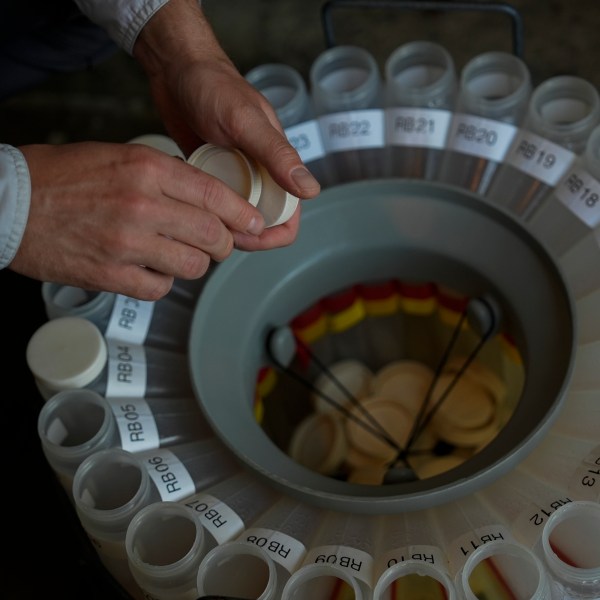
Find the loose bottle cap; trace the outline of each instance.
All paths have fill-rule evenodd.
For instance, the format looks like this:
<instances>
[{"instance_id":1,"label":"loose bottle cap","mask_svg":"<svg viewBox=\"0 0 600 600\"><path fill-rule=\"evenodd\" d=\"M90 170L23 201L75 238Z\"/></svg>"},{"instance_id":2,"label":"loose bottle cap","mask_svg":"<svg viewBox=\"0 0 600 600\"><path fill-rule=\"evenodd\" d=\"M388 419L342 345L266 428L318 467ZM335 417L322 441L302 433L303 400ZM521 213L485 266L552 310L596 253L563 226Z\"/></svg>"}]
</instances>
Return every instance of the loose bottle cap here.
<instances>
[{"instance_id":1,"label":"loose bottle cap","mask_svg":"<svg viewBox=\"0 0 600 600\"><path fill-rule=\"evenodd\" d=\"M283 223L290 219L294 213L298 205L299 199L287 192L276 183L264 167L261 164L259 167L262 180L262 192L257 207L261 212L265 220L266 227L272 227Z\"/></svg>"},{"instance_id":2,"label":"loose bottle cap","mask_svg":"<svg viewBox=\"0 0 600 600\"><path fill-rule=\"evenodd\" d=\"M408 439L413 421L412 415L401 405L395 401L373 396L363 400L361 404L362 410L357 407L352 408L352 412L355 416L356 420L347 419L346 424L346 431L350 445L367 454L383 460L392 460L397 454L397 450L382 439L360 425L357 421L364 422L371 424L370 420L366 417L363 411L367 411L375 422L379 423L396 444L403 449Z\"/></svg>"},{"instance_id":3,"label":"loose bottle cap","mask_svg":"<svg viewBox=\"0 0 600 600\"><path fill-rule=\"evenodd\" d=\"M48 321L39 328L30 339L26 351L26 358L28 366L36 379L49 388L56 390L82 388L89 384L102 372L107 360L107 350L104 338L100 331L92 322L80 317L61 317Z\"/></svg>"},{"instance_id":4,"label":"loose bottle cap","mask_svg":"<svg viewBox=\"0 0 600 600\"><path fill-rule=\"evenodd\" d=\"M346 454L347 444L343 425L340 417L331 411L322 413L314 413L305 418L294 431L289 448L289 454L297 462L321 474L330 475L334 473L342 463Z\"/></svg>"},{"instance_id":5,"label":"loose bottle cap","mask_svg":"<svg viewBox=\"0 0 600 600\"><path fill-rule=\"evenodd\" d=\"M241 196L247 199L253 206L257 206L261 197L262 181L258 166L255 162L239 150L219 147L211 144L204 144L193 152L189 157L187 162L201 170L221 180Z\"/></svg>"},{"instance_id":6,"label":"loose bottle cap","mask_svg":"<svg viewBox=\"0 0 600 600\"><path fill-rule=\"evenodd\" d=\"M355 359L343 359L328 366L328 372L320 374L315 380L314 385L316 391L311 396L315 410L320 411L338 410L337 406L330 403L325 398L331 399L339 405L346 406L352 402L351 398L360 400L367 395L373 374L371 370L363 363ZM345 389L351 397L346 394Z\"/></svg>"}]
</instances>

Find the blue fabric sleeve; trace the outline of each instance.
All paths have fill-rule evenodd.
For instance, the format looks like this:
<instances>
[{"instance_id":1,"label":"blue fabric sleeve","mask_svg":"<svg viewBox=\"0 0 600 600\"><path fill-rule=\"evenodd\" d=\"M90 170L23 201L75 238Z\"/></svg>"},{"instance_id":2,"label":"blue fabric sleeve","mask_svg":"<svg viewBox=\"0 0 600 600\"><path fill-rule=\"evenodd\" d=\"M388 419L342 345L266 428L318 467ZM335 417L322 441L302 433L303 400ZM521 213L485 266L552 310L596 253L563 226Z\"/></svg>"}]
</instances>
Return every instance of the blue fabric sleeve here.
<instances>
[{"instance_id":1,"label":"blue fabric sleeve","mask_svg":"<svg viewBox=\"0 0 600 600\"><path fill-rule=\"evenodd\" d=\"M24 155L16 148L5 144L0 144L0 269L4 268L11 263L20 245L26 225L29 212L31 193L31 185L29 171Z\"/></svg>"}]
</instances>

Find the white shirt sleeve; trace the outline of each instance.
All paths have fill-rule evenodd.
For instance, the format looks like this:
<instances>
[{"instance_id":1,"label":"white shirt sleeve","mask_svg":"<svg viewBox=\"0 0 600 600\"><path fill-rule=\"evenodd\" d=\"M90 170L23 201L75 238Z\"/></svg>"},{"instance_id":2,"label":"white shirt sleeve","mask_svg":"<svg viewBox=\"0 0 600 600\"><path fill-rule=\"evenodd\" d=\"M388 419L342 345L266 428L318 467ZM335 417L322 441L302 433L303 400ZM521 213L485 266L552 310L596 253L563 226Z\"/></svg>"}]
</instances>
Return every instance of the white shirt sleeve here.
<instances>
[{"instance_id":1,"label":"white shirt sleeve","mask_svg":"<svg viewBox=\"0 0 600 600\"><path fill-rule=\"evenodd\" d=\"M21 243L29 212L31 193L31 185L29 171L24 155L16 148L6 144L0 144L0 269L4 268L11 263Z\"/></svg>"},{"instance_id":2,"label":"white shirt sleeve","mask_svg":"<svg viewBox=\"0 0 600 600\"><path fill-rule=\"evenodd\" d=\"M93 22L105 29L118 46L130 54L132 54L134 44L141 29L160 7L166 4L169 0L74 0L81 11Z\"/></svg>"}]
</instances>

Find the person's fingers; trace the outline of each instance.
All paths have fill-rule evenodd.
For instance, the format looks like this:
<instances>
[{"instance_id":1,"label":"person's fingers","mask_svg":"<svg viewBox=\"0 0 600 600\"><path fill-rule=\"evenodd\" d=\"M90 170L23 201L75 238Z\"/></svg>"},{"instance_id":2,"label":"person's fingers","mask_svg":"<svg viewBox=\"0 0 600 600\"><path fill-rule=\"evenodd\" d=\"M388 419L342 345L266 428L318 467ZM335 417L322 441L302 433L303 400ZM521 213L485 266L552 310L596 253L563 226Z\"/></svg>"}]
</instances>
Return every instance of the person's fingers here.
<instances>
[{"instance_id":1,"label":"person's fingers","mask_svg":"<svg viewBox=\"0 0 600 600\"><path fill-rule=\"evenodd\" d=\"M233 233L235 248L246 251L258 251L288 246L294 242L298 234L301 211L301 205L299 204L295 212L289 220L282 224L277 226L265 229L261 235L257 236L253 236L242 233Z\"/></svg>"}]
</instances>

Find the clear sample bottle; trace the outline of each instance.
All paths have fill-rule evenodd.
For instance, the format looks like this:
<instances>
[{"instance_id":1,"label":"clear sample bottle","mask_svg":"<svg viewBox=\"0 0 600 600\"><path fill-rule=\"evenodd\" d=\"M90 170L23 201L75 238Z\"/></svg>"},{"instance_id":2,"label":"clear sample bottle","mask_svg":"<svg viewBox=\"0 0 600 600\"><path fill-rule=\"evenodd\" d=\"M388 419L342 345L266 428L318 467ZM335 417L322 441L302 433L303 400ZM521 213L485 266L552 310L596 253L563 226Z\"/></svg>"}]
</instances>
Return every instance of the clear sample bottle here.
<instances>
[{"instance_id":1,"label":"clear sample bottle","mask_svg":"<svg viewBox=\"0 0 600 600\"><path fill-rule=\"evenodd\" d=\"M91 389L106 397L135 397L139 398L160 397L189 397L193 395L185 354L105 338L97 326L85 318L67 316L50 320L38 328L30 338L26 351L26 360L40 392L45 400L64 389Z\"/></svg>"},{"instance_id":2,"label":"clear sample bottle","mask_svg":"<svg viewBox=\"0 0 600 600\"><path fill-rule=\"evenodd\" d=\"M43 453L67 493L71 496L74 473L85 458L102 449L117 447L133 452L184 443L211 437L212 431L194 398L105 398L93 390L85 389L59 391L43 405L38 415L37 428Z\"/></svg>"},{"instance_id":3,"label":"clear sample bottle","mask_svg":"<svg viewBox=\"0 0 600 600\"><path fill-rule=\"evenodd\" d=\"M245 76L246 80L265 96L273 107L290 143L298 152L303 162L322 186L327 186L330 182L325 160L325 151L321 137L321 133L316 119L307 86L303 77L297 70L289 65L280 63L265 63L251 69Z\"/></svg>"},{"instance_id":4,"label":"clear sample bottle","mask_svg":"<svg viewBox=\"0 0 600 600\"><path fill-rule=\"evenodd\" d=\"M584 237L558 258L558 263L561 267L571 291L576 299L579 299L599 289L600 289L600 269L593 267L600 263L600 226Z\"/></svg>"},{"instance_id":5,"label":"clear sample bottle","mask_svg":"<svg viewBox=\"0 0 600 600\"><path fill-rule=\"evenodd\" d=\"M240 150L225 148L209 144L204 144L195 150L186 161L193 166L213 176L222 181L259 210L264 218L266 227L272 227L283 223L290 219L296 210L298 205L299 199L287 192L274 181L266 168L259 164Z\"/></svg>"},{"instance_id":6,"label":"clear sample bottle","mask_svg":"<svg viewBox=\"0 0 600 600\"><path fill-rule=\"evenodd\" d=\"M384 174L385 136L382 77L377 63L371 53L361 47L346 45L329 48L317 56L310 69L310 93L319 124L322 139L327 156L326 160L334 184L380 177Z\"/></svg>"},{"instance_id":7,"label":"clear sample bottle","mask_svg":"<svg viewBox=\"0 0 600 600\"><path fill-rule=\"evenodd\" d=\"M486 197L525 219L546 199L571 167L577 156L583 153L589 136L600 120L600 95L592 84L584 79L573 76L558 76L545 80L533 90L523 125L513 140L502 165L486 193Z\"/></svg>"},{"instance_id":8,"label":"clear sample bottle","mask_svg":"<svg viewBox=\"0 0 600 600\"><path fill-rule=\"evenodd\" d=\"M48 319L67 316L76 316L85 318L97 325L105 337L180 352L187 352L189 330L192 317L192 310L167 296L158 301L143 301L130 297L110 292L93 292L77 287L49 282L42 282L42 295Z\"/></svg>"},{"instance_id":9,"label":"clear sample bottle","mask_svg":"<svg viewBox=\"0 0 600 600\"><path fill-rule=\"evenodd\" d=\"M557 509L548 519L542 535L542 544L544 561L553 576L561 586L563 593L560 597L594 600L600 597L600 531L600 506L598 502L577 501L565 505Z\"/></svg>"},{"instance_id":10,"label":"clear sample bottle","mask_svg":"<svg viewBox=\"0 0 600 600\"><path fill-rule=\"evenodd\" d=\"M211 549L238 536L249 523L273 504L278 496L273 490L264 486L251 474L242 471L207 488L203 491L177 503L163 501L152 504L144 508L132 519L126 534L126 550L131 571L139 586L152 598L163 600L177 599L194 600L199 596L197 588L197 576L201 561Z\"/></svg>"},{"instance_id":11,"label":"clear sample bottle","mask_svg":"<svg viewBox=\"0 0 600 600\"><path fill-rule=\"evenodd\" d=\"M432 599L456 600L457 596L454 584L449 575L447 564L448 560L442 546L441 536L431 517L431 511L415 511L414 512L380 516L377 526L375 580L373 600L385 600L401 594L403 589L406 595L412 592L416 597L418 593L429 593Z\"/></svg>"},{"instance_id":12,"label":"clear sample bottle","mask_svg":"<svg viewBox=\"0 0 600 600\"><path fill-rule=\"evenodd\" d=\"M331 597L332 588L346 587L349 595L357 600L371 598L374 571L375 533L375 517L325 510L320 519L321 525L311 541L302 564L289 579L283 591L283 600L292 600L306 599L325 600Z\"/></svg>"},{"instance_id":13,"label":"clear sample bottle","mask_svg":"<svg viewBox=\"0 0 600 600\"><path fill-rule=\"evenodd\" d=\"M532 88L530 73L525 63L515 55L503 52L486 52L476 56L465 65L460 74L458 97L447 140L446 148L440 169L439 180L481 194L486 193L497 170L502 162L525 115Z\"/></svg>"},{"instance_id":14,"label":"clear sample bottle","mask_svg":"<svg viewBox=\"0 0 600 600\"><path fill-rule=\"evenodd\" d=\"M78 518L83 528L92 542L103 564L121 585L136 597L140 597L139 588L133 577L129 567L125 544L127 528L135 515L144 507L159 501L178 501L235 473L240 467L220 442L212 438L206 440L146 451L134 454L120 448L111 448L94 453L81 463L75 474L73 482L73 498Z\"/></svg>"},{"instance_id":15,"label":"clear sample bottle","mask_svg":"<svg viewBox=\"0 0 600 600\"><path fill-rule=\"evenodd\" d=\"M572 166L566 173L550 195L526 214L527 228L549 247L554 254L560 256L595 229L600 229L600 126L596 126L589 136L584 153L575 159Z\"/></svg>"},{"instance_id":16,"label":"clear sample bottle","mask_svg":"<svg viewBox=\"0 0 600 600\"><path fill-rule=\"evenodd\" d=\"M542 600L552 600L550 582L542 562L531 549L519 543L514 537L507 523L502 522L501 517L481 500L480 496L472 495L447 503L435 509L434 518L443 537L449 561L450 571L454 576L457 589L464 599L473 600L483 597L493 597L500 592L501 596Z\"/></svg>"},{"instance_id":17,"label":"clear sample bottle","mask_svg":"<svg viewBox=\"0 0 600 600\"><path fill-rule=\"evenodd\" d=\"M384 99L386 126L385 142L386 146L386 176L436 180L438 173L455 104L458 84L453 58L444 47L434 42L424 41L415 41L400 46L389 55L384 66Z\"/></svg>"}]
</instances>

